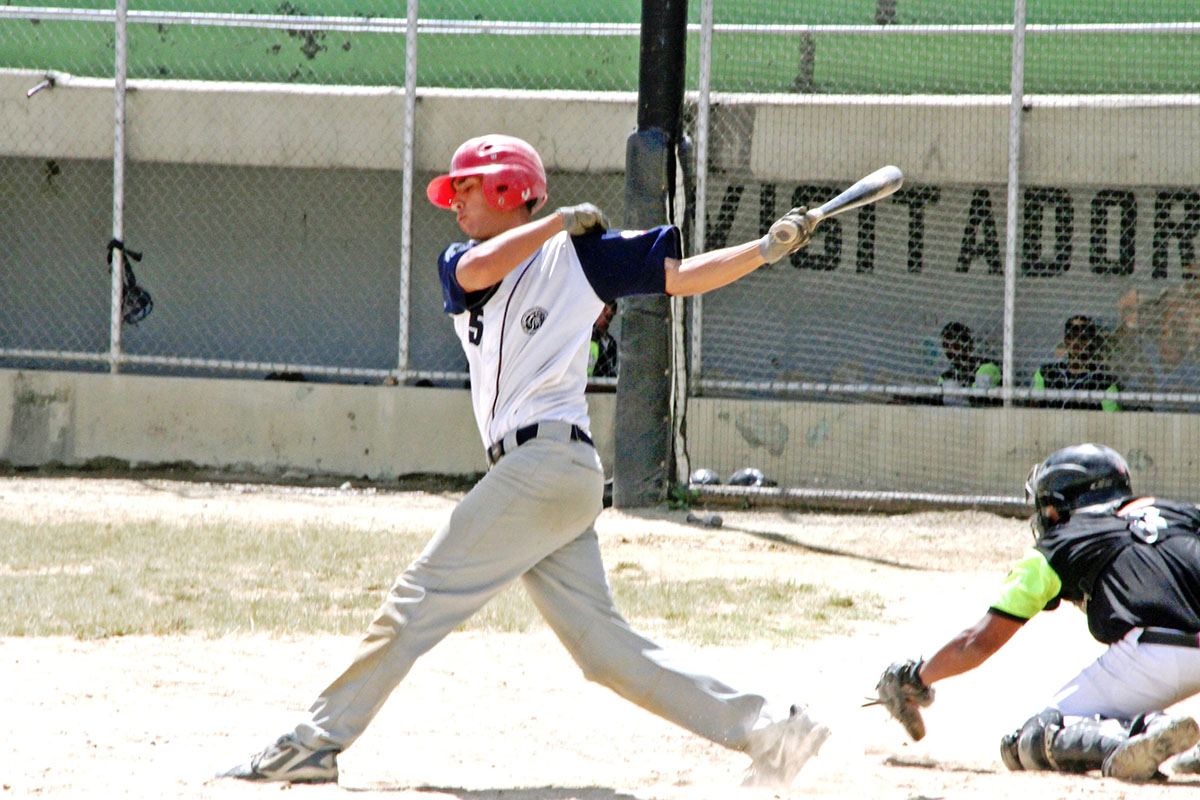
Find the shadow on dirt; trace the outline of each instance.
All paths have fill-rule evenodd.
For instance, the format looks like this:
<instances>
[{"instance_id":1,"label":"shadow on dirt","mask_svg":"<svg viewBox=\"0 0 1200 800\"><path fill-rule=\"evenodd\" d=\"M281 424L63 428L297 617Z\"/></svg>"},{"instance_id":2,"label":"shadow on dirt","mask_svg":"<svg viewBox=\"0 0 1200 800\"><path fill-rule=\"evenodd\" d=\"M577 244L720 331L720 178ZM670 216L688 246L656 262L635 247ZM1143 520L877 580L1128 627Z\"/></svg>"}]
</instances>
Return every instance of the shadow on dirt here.
<instances>
[{"instance_id":1,"label":"shadow on dirt","mask_svg":"<svg viewBox=\"0 0 1200 800\"><path fill-rule=\"evenodd\" d=\"M735 526L724 526L726 530L740 532L764 540L811 552L843 558L847 558L899 569L919 571L931 571L928 567L891 560L803 542L785 534L765 531L761 531Z\"/></svg>"},{"instance_id":2,"label":"shadow on dirt","mask_svg":"<svg viewBox=\"0 0 1200 800\"><path fill-rule=\"evenodd\" d=\"M375 792L398 791L418 793L427 792L436 796L448 795L466 800L644 800L638 796L616 791L607 787L592 786L586 787L570 787L556 786L521 788L473 790L455 787L402 787L372 786L359 789L342 788L349 791L366 791Z\"/></svg>"}]
</instances>

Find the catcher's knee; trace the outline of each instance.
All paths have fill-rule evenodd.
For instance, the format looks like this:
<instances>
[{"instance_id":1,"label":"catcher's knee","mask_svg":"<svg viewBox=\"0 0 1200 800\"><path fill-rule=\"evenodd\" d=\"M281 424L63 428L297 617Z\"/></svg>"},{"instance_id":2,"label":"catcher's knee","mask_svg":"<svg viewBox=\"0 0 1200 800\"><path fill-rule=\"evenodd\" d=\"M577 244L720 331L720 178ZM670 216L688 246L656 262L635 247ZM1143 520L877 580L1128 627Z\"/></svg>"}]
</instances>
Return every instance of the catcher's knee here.
<instances>
[{"instance_id":1,"label":"catcher's knee","mask_svg":"<svg viewBox=\"0 0 1200 800\"><path fill-rule=\"evenodd\" d=\"M1048 756L1048 749L1055 735L1064 726L1062 713L1054 709L1048 709L1029 719L1018 729L1002 738L1000 748L1001 758L1006 767L1012 771L1056 770Z\"/></svg>"}]
</instances>

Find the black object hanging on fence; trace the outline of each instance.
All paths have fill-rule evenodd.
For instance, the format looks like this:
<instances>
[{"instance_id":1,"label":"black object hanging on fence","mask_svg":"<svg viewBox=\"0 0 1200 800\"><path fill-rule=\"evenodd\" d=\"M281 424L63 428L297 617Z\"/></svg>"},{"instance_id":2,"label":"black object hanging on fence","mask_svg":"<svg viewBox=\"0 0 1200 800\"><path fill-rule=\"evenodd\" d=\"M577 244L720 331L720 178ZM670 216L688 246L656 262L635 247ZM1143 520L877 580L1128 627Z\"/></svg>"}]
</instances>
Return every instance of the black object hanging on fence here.
<instances>
[{"instance_id":1,"label":"black object hanging on fence","mask_svg":"<svg viewBox=\"0 0 1200 800\"><path fill-rule=\"evenodd\" d=\"M153 302L150 293L139 285L130 264L130 258L139 262L142 258L143 253L128 250L120 240L114 238L107 244L107 261L111 269L114 249L120 249L122 254L122 317L125 323L135 326L153 310Z\"/></svg>"}]
</instances>

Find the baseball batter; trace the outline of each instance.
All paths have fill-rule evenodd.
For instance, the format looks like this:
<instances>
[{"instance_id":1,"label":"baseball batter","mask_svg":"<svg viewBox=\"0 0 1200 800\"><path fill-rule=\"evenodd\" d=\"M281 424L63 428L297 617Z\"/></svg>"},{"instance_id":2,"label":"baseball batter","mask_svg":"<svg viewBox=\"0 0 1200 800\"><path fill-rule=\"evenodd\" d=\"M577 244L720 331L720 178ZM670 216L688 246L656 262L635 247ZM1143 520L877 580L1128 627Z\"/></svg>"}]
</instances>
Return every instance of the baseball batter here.
<instances>
[{"instance_id":1,"label":"baseball batter","mask_svg":"<svg viewBox=\"0 0 1200 800\"><path fill-rule=\"evenodd\" d=\"M1043 710L1001 740L1001 757L1010 770L1100 771L1106 776L1139 782L1160 776L1159 765L1200 741L1200 728L1191 717L1169 715L1162 711L1200 691L1200 509L1192 504L1132 495L1128 466L1117 452L1103 445L1084 444L1061 449L1033 468L1025 489L1034 507L1034 545L1011 570L985 616L941 647L928 661L910 660L889 666L877 686L881 701L917 740L925 733L919 710L933 701L931 684L978 667L1040 611L1054 609L1064 600L1083 607L1092 637L1109 646L1106 652L1058 691ZM1196 759L1188 758L1189 767L1176 761L1176 771L1196 771Z\"/></svg>"},{"instance_id":2,"label":"baseball batter","mask_svg":"<svg viewBox=\"0 0 1200 800\"><path fill-rule=\"evenodd\" d=\"M682 259L679 230L668 225L645 231L609 231L605 215L591 203L560 208L536 221L533 216L547 200L546 176L540 156L527 142L501 134L469 139L453 155L450 171L429 183L426 194L434 205L453 210L467 241L446 247L438 262L444 301L469 362L474 411L489 470L391 589L349 667L322 692L296 728L224 776L257 781L332 782L338 779L337 756L358 738L417 659L515 579L521 579L532 600L587 677L652 712L714 742L746 752L751 759L747 781L762 784L789 784L807 759L815 754L830 732L798 706L772 706L763 695L741 690L687 666L630 628L613 603L593 525L602 508L603 470L591 440L585 391L592 324L605 304L624 296L653 293L690 295L721 287L808 244L813 227L803 208L788 211L761 240Z\"/></svg>"}]
</instances>

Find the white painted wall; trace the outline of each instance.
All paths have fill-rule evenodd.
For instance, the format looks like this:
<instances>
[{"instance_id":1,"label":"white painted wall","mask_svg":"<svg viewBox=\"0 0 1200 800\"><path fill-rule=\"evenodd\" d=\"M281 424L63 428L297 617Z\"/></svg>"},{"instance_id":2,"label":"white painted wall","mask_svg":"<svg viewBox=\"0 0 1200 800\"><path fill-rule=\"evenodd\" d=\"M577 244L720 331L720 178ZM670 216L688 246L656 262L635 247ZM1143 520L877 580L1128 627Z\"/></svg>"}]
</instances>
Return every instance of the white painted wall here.
<instances>
[{"instance_id":1,"label":"white painted wall","mask_svg":"<svg viewBox=\"0 0 1200 800\"><path fill-rule=\"evenodd\" d=\"M140 79L129 81L127 148L131 160L198 164L399 170L402 165L404 91L395 87L358 87ZM905 169L907 181L937 184L1003 183L1006 179L1008 96L876 96L719 94L714 96L714 117L731 114L749 118L750 148L733 157L757 179L773 181L842 181L874 169L881 149ZM1200 95L1140 96L1030 96L1023 125L1022 176L1028 183L1193 186L1200 181L1200 149L1178 147L1157 132L1190 129L1200 104ZM507 91L421 89L418 96L415 157L417 170L443 170L464 133L484 126L528 139L539 149L549 171L624 171L626 133L636 128L635 92ZM0 116L15 130L43 130L46 137L0 137L0 156L109 159L112 151L112 80L56 74L56 87L27 98L25 93L46 76L42 71L0 69Z\"/></svg>"},{"instance_id":2,"label":"white painted wall","mask_svg":"<svg viewBox=\"0 0 1200 800\"><path fill-rule=\"evenodd\" d=\"M137 79L127 81L127 153L130 160L193 164L401 170L403 161L404 90L396 87L359 87ZM596 132L628 132L636 127L636 93L532 92L423 89L419 91L415 154L417 170L444 170L465 130L474 131L479 124L527 139L537 147L550 171L624 171L624 134L597 137ZM37 130L53 133L38 137L0 136L0 156L112 159L114 81L55 73L56 86L26 98L26 92L46 77L42 71L0 69L0 118L11 122L12 131ZM560 146L560 142L588 142L588 147Z\"/></svg>"},{"instance_id":3,"label":"white painted wall","mask_svg":"<svg viewBox=\"0 0 1200 800\"><path fill-rule=\"evenodd\" d=\"M467 390L161 377L40 371L0 370L0 461L17 466L56 464L79 466L97 459L112 459L143 466L184 462L200 466L269 474L288 472L386 479L413 473L470 474L485 471L486 465ZM614 394L591 394L592 430L605 463L611 465Z\"/></svg>"},{"instance_id":4,"label":"white painted wall","mask_svg":"<svg viewBox=\"0 0 1200 800\"><path fill-rule=\"evenodd\" d=\"M724 480L740 468L756 467L782 487L834 490L883 491L1022 497L1024 481L1032 465L1062 446L1091 441L1109 444L1128 459L1135 491L1195 501L1200 499L1200 415L1153 412L1050 411L1021 408L968 409L871 403L828 403L692 398L688 404L689 427L707 432L689 442L690 467L714 469Z\"/></svg>"},{"instance_id":5,"label":"white painted wall","mask_svg":"<svg viewBox=\"0 0 1200 800\"><path fill-rule=\"evenodd\" d=\"M0 462L18 466L54 464L81 466L98 459L113 459L138 466L184 463L272 476L288 472L384 480L412 473L467 474L483 472L485 465L467 390L156 377L0 369ZM725 478L742 467L756 467L784 487L853 489L1019 496L1030 465L1058 447L1082 441L1102 441L1115 447L1129 458L1136 490L1195 500L1200 482L1200 415L1151 413L1045 412L1027 409L960 409L895 405L733 400L694 398L689 403L689 426L710 432L689 442L691 468L709 467ZM615 394L589 394L593 434L605 465L611 472Z\"/></svg>"}]
</instances>

